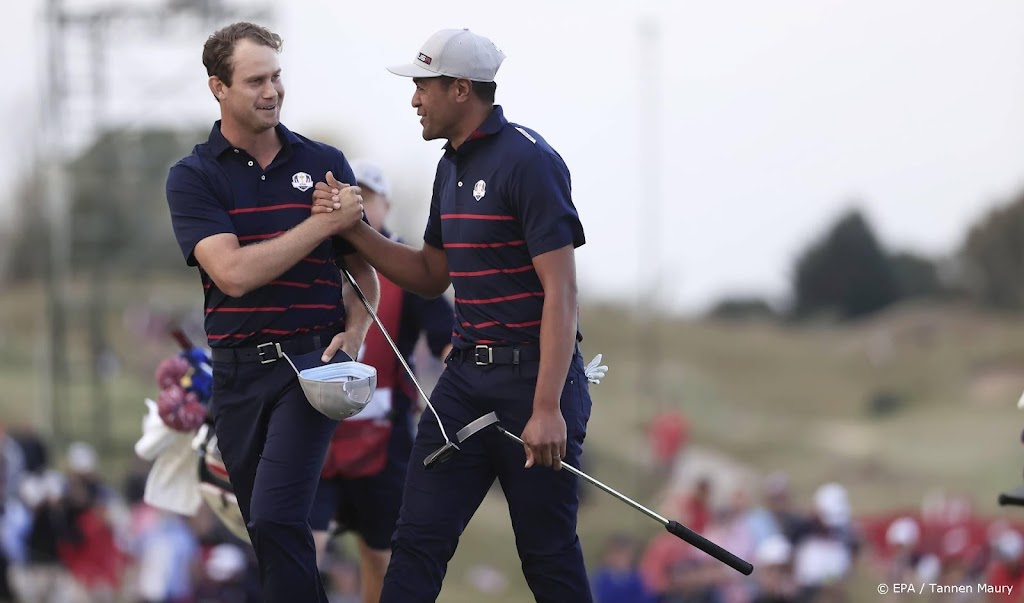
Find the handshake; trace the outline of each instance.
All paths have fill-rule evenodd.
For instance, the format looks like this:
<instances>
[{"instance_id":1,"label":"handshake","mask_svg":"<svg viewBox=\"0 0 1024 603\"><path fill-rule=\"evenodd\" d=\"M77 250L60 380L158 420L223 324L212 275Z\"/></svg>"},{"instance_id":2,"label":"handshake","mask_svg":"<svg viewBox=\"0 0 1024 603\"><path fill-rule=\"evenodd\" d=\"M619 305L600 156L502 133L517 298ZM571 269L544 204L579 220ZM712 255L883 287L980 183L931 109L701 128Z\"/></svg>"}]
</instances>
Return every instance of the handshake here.
<instances>
[{"instance_id":1,"label":"handshake","mask_svg":"<svg viewBox=\"0 0 1024 603\"><path fill-rule=\"evenodd\" d=\"M338 181L330 170L325 174L325 181L316 183L313 193L312 216L323 216L318 218L328 224L331 234L340 235L354 227L363 219L363 200L360 187Z\"/></svg>"}]
</instances>

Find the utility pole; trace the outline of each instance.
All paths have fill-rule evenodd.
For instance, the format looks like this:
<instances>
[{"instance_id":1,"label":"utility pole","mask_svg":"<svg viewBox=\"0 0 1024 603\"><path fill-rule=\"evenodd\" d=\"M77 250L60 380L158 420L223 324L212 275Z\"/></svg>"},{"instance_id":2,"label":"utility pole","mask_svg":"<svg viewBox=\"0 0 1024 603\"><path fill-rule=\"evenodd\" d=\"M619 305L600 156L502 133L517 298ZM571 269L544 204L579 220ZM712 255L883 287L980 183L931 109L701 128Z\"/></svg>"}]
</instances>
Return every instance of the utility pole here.
<instances>
[{"instance_id":1,"label":"utility pole","mask_svg":"<svg viewBox=\"0 0 1024 603\"><path fill-rule=\"evenodd\" d=\"M62 24L63 9L61 0L48 0L46 13L47 25L47 76L44 86L44 105L46 112L41 122L43 144L37 163L45 193L45 204L49 229L46 270L48 342L48 387L43 389L49 393L45 406L43 428L50 426L52 439L57 446L63 445L64 423L70 388L69 369L67 350L67 301L66 284L69 271L68 210L64 152L61 140L64 124L65 69Z\"/></svg>"},{"instance_id":2,"label":"utility pole","mask_svg":"<svg viewBox=\"0 0 1024 603\"><path fill-rule=\"evenodd\" d=\"M663 359L663 339L661 335L662 289L662 245L663 209L661 179L662 140L659 134L662 130L661 89L662 73L660 65L661 28L653 16L641 17L637 25L638 55L637 73L640 95L638 106L638 137L640 168L640 193L643 199L640 207L647 208L649 214L638 216L638 235L639 263L637 273L643 281L636 288L638 295L636 307L641 313L639 317L641 323L636 331L640 337L638 355L640 359L639 391L655 403L659 411L664 410L663 388L660 384Z\"/></svg>"}]
</instances>

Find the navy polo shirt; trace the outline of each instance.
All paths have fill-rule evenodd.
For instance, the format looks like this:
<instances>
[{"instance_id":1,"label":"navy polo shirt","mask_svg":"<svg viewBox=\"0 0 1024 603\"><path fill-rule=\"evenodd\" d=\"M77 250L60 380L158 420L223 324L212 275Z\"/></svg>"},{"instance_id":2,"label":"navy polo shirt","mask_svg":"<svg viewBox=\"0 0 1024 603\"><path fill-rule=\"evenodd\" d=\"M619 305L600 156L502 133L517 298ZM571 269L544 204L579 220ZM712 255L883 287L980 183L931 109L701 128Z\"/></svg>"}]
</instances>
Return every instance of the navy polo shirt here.
<instances>
[{"instance_id":1,"label":"navy polo shirt","mask_svg":"<svg viewBox=\"0 0 1024 603\"><path fill-rule=\"evenodd\" d=\"M217 120L208 139L170 169L166 190L174 233L188 265L199 266L194 255L195 245L208 236L224 233L235 234L242 246L277 237L310 217L313 187L330 169L341 182L355 183L354 173L340 150L295 134L279 124L276 129L283 148L265 171L246 151L234 147L223 137ZM246 347L323 329L344 330L344 309L341 296L341 277L335 259L355 251L343 238L324 241L311 254L270 283L235 299L221 292L206 272L199 267L205 298L205 325L210 347Z\"/></svg>"},{"instance_id":2,"label":"navy polo shirt","mask_svg":"<svg viewBox=\"0 0 1024 603\"><path fill-rule=\"evenodd\" d=\"M430 212L424 236L425 243L445 251L455 293L455 325L452 344L459 349L479 344L535 344L539 342L544 292L531 258L570 245L577 248L585 243L584 232L572 200L569 170L560 156L537 132L505 120L501 106L495 106L489 118L456 150L448 143L436 171Z\"/></svg>"}]
</instances>

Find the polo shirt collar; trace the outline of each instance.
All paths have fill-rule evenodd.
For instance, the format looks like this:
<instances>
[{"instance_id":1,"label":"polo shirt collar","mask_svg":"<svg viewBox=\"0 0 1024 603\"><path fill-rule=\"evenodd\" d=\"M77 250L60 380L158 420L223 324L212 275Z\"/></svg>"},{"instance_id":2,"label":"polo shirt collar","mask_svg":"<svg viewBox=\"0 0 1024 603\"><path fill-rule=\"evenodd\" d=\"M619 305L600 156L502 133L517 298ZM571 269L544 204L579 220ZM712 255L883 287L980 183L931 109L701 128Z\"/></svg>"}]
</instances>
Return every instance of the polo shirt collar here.
<instances>
[{"instance_id":1,"label":"polo shirt collar","mask_svg":"<svg viewBox=\"0 0 1024 603\"><path fill-rule=\"evenodd\" d=\"M208 144L211 151L215 157L220 155L229 149L233 148L231 144L223 135L221 131L221 120L217 120L214 124L209 135ZM302 143L302 139L285 127L281 122L275 128L278 137L286 147Z\"/></svg>"},{"instance_id":2,"label":"polo shirt collar","mask_svg":"<svg viewBox=\"0 0 1024 603\"><path fill-rule=\"evenodd\" d=\"M447 152L462 152L473 148L478 140L483 139L498 133L508 124L508 120L504 117L501 105L495 105L491 113L466 140L457 150L453 148L449 140L444 147Z\"/></svg>"}]
</instances>

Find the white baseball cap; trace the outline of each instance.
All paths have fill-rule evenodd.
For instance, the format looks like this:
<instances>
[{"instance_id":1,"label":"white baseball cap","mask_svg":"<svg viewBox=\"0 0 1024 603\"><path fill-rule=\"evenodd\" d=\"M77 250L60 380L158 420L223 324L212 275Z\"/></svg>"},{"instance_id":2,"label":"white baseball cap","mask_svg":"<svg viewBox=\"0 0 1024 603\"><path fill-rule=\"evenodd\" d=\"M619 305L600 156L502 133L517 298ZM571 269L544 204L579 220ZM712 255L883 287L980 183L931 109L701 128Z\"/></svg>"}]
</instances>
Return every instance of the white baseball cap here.
<instances>
[{"instance_id":1,"label":"white baseball cap","mask_svg":"<svg viewBox=\"0 0 1024 603\"><path fill-rule=\"evenodd\" d=\"M94 448L90 444L81 441L71 442L68 448L67 455L67 459L68 469L73 472L80 473L93 473L97 468L97 454Z\"/></svg>"},{"instance_id":2,"label":"white baseball cap","mask_svg":"<svg viewBox=\"0 0 1024 603\"><path fill-rule=\"evenodd\" d=\"M383 197L390 197L390 185L384 174L383 169L377 164L371 161L364 159L355 159L349 163L356 177L356 182L359 186L370 189Z\"/></svg>"},{"instance_id":3,"label":"white baseball cap","mask_svg":"<svg viewBox=\"0 0 1024 603\"><path fill-rule=\"evenodd\" d=\"M886 532L886 540L890 545L915 546L920 539L920 528L914 519L910 517L901 517L892 522L889 526Z\"/></svg>"},{"instance_id":4,"label":"white baseball cap","mask_svg":"<svg viewBox=\"0 0 1024 603\"><path fill-rule=\"evenodd\" d=\"M480 82L493 82L496 74L506 55L487 38L474 33L467 29L444 29L435 33L424 43L415 59L409 64L387 67L389 71L399 76L427 78L446 76Z\"/></svg>"},{"instance_id":5,"label":"white baseball cap","mask_svg":"<svg viewBox=\"0 0 1024 603\"><path fill-rule=\"evenodd\" d=\"M846 490L841 484L831 482L819 487L814 496L814 507L825 525L833 528L845 526L850 521L851 511Z\"/></svg>"}]
</instances>

